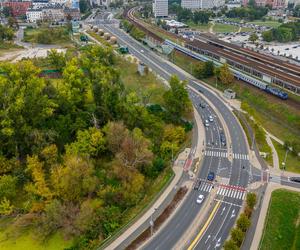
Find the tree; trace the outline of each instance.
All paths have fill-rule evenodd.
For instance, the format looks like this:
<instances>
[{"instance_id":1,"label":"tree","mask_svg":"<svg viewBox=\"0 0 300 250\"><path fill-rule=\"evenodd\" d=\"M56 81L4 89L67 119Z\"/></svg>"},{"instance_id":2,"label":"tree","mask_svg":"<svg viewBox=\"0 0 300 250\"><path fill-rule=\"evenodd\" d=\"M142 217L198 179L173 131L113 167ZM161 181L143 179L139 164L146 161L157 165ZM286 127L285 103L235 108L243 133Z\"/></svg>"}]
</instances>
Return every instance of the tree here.
<instances>
[{"instance_id":1,"label":"tree","mask_svg":"<svg viewBox=\"0 0 300 250\"><path fill-rule=\"evenodd\" d=\"M45 174L43 170L43 164L41 163L36 155L35 155L31 157L27 157L27 170L31 175L34 183L30 183L26 185L26 190L27 192L38 196L43 198L47 200L51 199L53 195L48 186L47 182L45 178Z\"/></svg>"},{"instance_id":2,"label":"tree","mask_svg":"<svg viewBox=\"0 0 300 250\"><path fill-rule=\"evenodd\" d=\"M231 239L235 242L238 247L240 247L244 239L244 237L245 233L238 228L233 228L231 231Z\"/></svg>"},{"instance_id":3,"label":"tree","mask_svg":"<svg viewBox=\"0 0 300 250\"><path fill-rule=\"evenodd\" d=\"M262 32L262 36L264 41L269 42L273 41L274 39L272 30L270 30Z\"/></svg>"},{"instance_id":4,"label":"tree","mask_svg":"<svg viewBox=\"0 0 300 250\"><path fill-rule=\"evenodd\" d=\"M230 240L228 240L225 242L223 248L224 246L224 250L239 250L239 248L236 244L231 238Z\"/></svg>"},{"instance_id":5,"label":"tree","mask_svg":"<svg viewBox=\"0 0 300 250\"><path fill-rule=\"evenodd\" d=\"M79 131L77 133L77 140L74 142L66 146L66 151L68 155L75 155L83 157L96 157L106 149L105 145L106 141L103 134L100 129L94 128L96 127L92 127L87 130Z\"/></svg>"},{"instance_id":6,"label":"tree","mask_svg":"<svg viewBox=\"0 0 300 250\"><path fill-rule=\"evenodd\" d=\"M234 81L234 77L232 73L229 68L228 64L224 63L226 64L223 64L220 68L220 80L222 83L227 85L232 83Z\"/></svg>"},{"instance_id":7,"label":"tree","mask_svg":"<svg viewBox=\"0 0 300 250\"><path fill-rule=\"evenodd\" d=\"M256 203L257 199L256 194L254 193L248 193L246 197L246 201L248 206L252 209L253 209Z\"/></svg>"},{"instance_id":8,"label":"tree","mask_svg":"<svg viewBox=\"0 0 300 250\"><path fill-rule=\"evenodd\" d=\"M174 120L176 117L177 121L189 107L190 108L191 103L190 102L187 90L185 88L186 82L183 82L179 80L177 76L172 76L170 80L170 90L166 91L163 97L166 105L166 107L169 112L173 118Z\"/></svg>"},{"instance_id":9,"label":"tree","mask_svg":"<svg viewBox=\"0 0 300 250\"><path fill-rule=\"evenodd\" d=\"M13 213L14 207L6 197L5 197L1 200L0 205L0 215L9 215Z\"/></svg>"},{"instance_id":10,"label":"tree","mask_svg":"<svg viewBox=\"0 0 300 250\"><path fill-rule=\"evenodd\" d=\"M252 33L249 38L249 42L250 40L253 44L257 39L258 41L258 37L256 33Z\"/></svg>"},{"instance_id":11,"label":"tree","mask_svg":"<svg viewBox=\"0 0 300 250\"><path fill-rule=\"evenodd\" d=\"M17 181L16 177L14 177L10 175L3 175L1 176L0 177L0 200L2 200L4 198L11 199L15 197L16 195L16 185Z\"/></svg>"},{"instance_id":12,"label":"tree","mask_svg":"<svg viewBox=\"0 0 300 250\"><path fill-rule=\"evenodd\" d=\"M57 50L53 49L51 49L48 53L48 54L47 58L52 65L57 69L61 71L66 65L66 60L64 54L62 53L57 52Z\"/></svg>"},{"instance_id":13,"label":"tree","mask_svg":"<svg viewBox=\"0 0 300 250\"><path fill-rule=\"evenodd\" d=\"M92 194L95 190L97 183L97 179L94 175L94 168L92 164L88 161L78 157L72 156L66 156L64 160L64 164L56 167L51 170L51 182L55 192L55 196L61 198L66 201L78 202L84 197Z\"/></svg>"},{"instance_id":14,"label":"tree","mask_svg":"<svg viewBox=\"0 0 300 250\"><path fill-rule=\"evenodd\" d=\"M11 16L12 16L12 11L11 7L5 6L4 6L2 10L3 15L7 18Z\"/></svg>"},{"instance_id":15,"label":"tree","mask_svg":"<svg viewBox=\"0 0 300 250\"><path fill-rule=\"evenodd\" d=\"M136 168L143 165L147 165L150 164L153 158L153 154L150 150L151 143L150 140L146 139L143 135L141 130L137 128L135 128L130 134L126 136L122 142L120 150L117 154L117 158L121 161L124 166L132 168Z\"/></svg>"},{"instance_id":16,"label":"tree","mask_svg":"<svg viewBox=\"0 0 300 250\"><path fill-rule=\"evenodd\" d=\"M237 226L241 231L246 232L250 226L251 224L251 222L249 218L243 213L242 213L237 221Z\"/></svg>"},{"instance_id":17,"label":"tree","mask_svg":"<svg viewBox=\"0 0 300 250\"><path fill-rule=\"evenodd\" d=\"M80 0L79 3L79 8L81 13L86 13L86 12L88 9L88 5L87 0Z\"/></svg>"},{"instance_id":18,"label":"tree","mask_svg":"<svg viewBox=\"0 0 300 250\"><path fill-rule=\"evenodd\" d=\"M108 149L113 153L115 154L119 152L120 152L122 143L124 139L124 138L129 136L129 132L122 122L108 122L106 126L104 127L103 131L104 131L107 142Z\"/></svg>"}]
</instances>

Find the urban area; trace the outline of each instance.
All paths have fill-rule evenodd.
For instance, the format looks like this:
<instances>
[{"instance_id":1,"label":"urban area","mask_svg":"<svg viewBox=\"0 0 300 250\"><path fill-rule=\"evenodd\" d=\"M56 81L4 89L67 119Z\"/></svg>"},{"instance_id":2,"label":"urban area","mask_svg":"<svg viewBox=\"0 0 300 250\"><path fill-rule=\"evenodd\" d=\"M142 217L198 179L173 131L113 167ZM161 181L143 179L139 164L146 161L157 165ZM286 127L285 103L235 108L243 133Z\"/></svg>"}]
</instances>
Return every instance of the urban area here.
<instances>
[{"instance_id":1,"label":"urban area","mask_svg":"<svg viewBox=\"0 0 300 250\"><path fill-rule=\"evenodd\" d=\"M92 249L119 250L214 250L300 250L300 0L0 0L0 250L88 250Z\"/></svg>"}]
</instances>

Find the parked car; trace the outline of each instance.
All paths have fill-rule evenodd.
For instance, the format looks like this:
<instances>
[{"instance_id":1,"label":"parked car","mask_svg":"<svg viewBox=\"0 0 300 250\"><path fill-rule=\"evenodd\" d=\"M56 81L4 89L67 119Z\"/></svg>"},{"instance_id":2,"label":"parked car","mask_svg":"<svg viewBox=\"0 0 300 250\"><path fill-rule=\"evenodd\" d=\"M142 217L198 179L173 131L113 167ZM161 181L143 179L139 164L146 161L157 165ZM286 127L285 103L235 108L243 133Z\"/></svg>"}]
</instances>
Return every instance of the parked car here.
<instances>
[{"instance_id":1,"label":"parked car","mask_svg":"<svg viewBox=\"0 0 300 250\"><path fill-rule=\"evenodd\" d=\"M300 183L300 177L290 177L289 180L293 182L297 182Z\"/></svg>"},{"instance_id":2,"label":"parked car","mask_svg":"<svg viewBox=\"0 0 300 250\"><path fill-rule=\"evenodd\" d=\"M207 120L206 119L204 123L205 127L209 127L209 121Z\"/></svg>"},{"instance_id":3,"label":"parked car","mask_svg":"<svg viewBox=\"0 0 300 250\"><path fill-rule=\"evenodd\" d=\"M213 116L211 114L209 117L209 121L211 122L215 121L213 119Z\"/></svg>"},{"instance_id":4,"label":"parked car","mask_svg":"<svg viewBox=\"0 0 300 250\"><path fill-rule=\"evenodd\" d=\"M226 146L226 138L223 132L221 132L220 135L220 139L222 146Z\"/></svg>"}]
</instances>

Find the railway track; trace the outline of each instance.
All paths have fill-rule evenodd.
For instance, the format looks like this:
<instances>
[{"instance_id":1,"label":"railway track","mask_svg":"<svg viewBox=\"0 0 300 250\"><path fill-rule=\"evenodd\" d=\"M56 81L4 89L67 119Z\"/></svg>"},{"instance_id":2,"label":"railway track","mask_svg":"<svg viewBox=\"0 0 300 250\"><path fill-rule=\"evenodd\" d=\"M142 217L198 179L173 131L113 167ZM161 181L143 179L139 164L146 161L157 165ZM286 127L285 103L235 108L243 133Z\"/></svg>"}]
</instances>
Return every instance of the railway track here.
<instances>
[{"instance_id":1,"label":"railway track","mask_svg":"<svg viewBox=\"0 0 300 250\"><path fill-rule=\"evenodd\" d=\"M194 41L188 40L159 28L159 32L163 33L185 44L185 46L191 45L192 47L207 51L212 54L230 61L242 65L247 66L252 68L251 72L258 72L261 76L265 75L272 78L274 83L278 84L290 90L299 94L300 92L300 66L296 65L265 55L243 48L219 40L208 35L200 36L206 41L194 39ZM149 25L134 16L134 12L139 8L135 7L124 12L124 15L129 21L138 27L149 36L161 43L165 41L164 39L150 29Z\"/></svg>"}]
</instances>

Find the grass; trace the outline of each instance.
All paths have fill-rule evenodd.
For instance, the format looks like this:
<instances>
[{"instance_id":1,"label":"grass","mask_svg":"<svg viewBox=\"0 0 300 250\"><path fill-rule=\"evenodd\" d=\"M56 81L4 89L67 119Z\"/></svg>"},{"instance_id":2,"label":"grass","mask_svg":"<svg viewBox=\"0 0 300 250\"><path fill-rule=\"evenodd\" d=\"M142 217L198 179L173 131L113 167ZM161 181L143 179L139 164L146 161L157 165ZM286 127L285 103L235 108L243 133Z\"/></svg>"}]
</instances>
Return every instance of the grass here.
<instances>
[{"instance_id":1,"label":"grass","mask_svg":"<svg viewBox=\"0 0 300 250\"><path fill-rule=\"evenodd\" d=\"M271 198L265 223L264 232L261 240L259 249L262 250L293 250L300 249L300 193L289 191L284 189L281 189L273 191Z\"/></svg>"},{"instance_id":2,"label":"grass","mask_svg":"<svg viewBox=\"0 0 300 250\"><path fill-rule=\"evenodd\" d=\"M17 45L12 42L6 42L2 41L0 44L0 55L5 54L8 52L18 51L19 50L23 48L22 46Z\"/></svg>"},{"instance_id":3,"label":"grass","mask_svg":"<svg viewBox=\"0 0 300 250\"><path fill-rule=\"evenodd\" d=\"M190 21L188 21L187 24L190 28L195 29L199 31L206 32L208 31L212 24L211 23L205 24L195 24L194 22Z\"/></svg>"},{"instance_id":4,"label":"grass","mask_svg":"<svg viewBox=\"0 0 300 250\"><path fill-rule=\"evenodd\" d=\"M12 234L12 226L8 226L12 219L0 219L0 225L1 230L0 233L0 249L3 250L29 250L27 249L34 250L62 250L72 245L72 241L68 241L64 240L61 234L57 233L52 236L47 242L40 242L35 236L32 231L30 231L19 236L7 236Z\"/></svg>"},{"instance_id":5,"label":"grass","mask_svg":"<svg viewBox=\"0 0 300 250\"><path fill-rule=\"evenodd\" d=\"M239 27L237 26L225 24L220 23L216 23L213 28L213 32L218 33L222 33L237 32L239 29Z\"/></svg>"},{"instance_id":6,"label":"grass","mask_svg":"<svg viewBox=\"0 0 300 250\"><path fill-rule=\"evenodd\" d=\"M70 35L68 30L67 27L41 27L37 28L27 27L24 31L24 37L23 41L25 42L43 44L67 45L69 45L72 43Z\"/></svg>"},{"instance_id":7,"label":"grass","mask_svg":"<svg viewBox=\"0 0 300 250\"><path fill-rule=\"evenodd\" d=\"M254 32L255 30L251 28L247 27L242 27L241 30L241 32Z\"/></svg>"},{"instance_id":8,"label":"grass","mask_svg":"<svg viewBox=\"0 0 300 250\"><path fill-rule=\"evenodd\" d=\"M282 24L277 21L251 21L253 22L248 22L248 23L264 26L268 26L272 28L276 28Z\"/></svg>"},{"instance_id":9,"label":"grass","mask_svg":"<svg viewBox=\"0 0 300 250\"><path fill-rule=\"evenodd\" d=\"M102 44L102 45L110 47L111 45L109 42L99 35L92 31L88 31L86 32L90 35Z\"/></svg>"},{"instance_id":10,"label":"grass","mask_svg":"<svg viewBox=\"0 0 300 250\"><path fill-rule=\"evenodd\" d=\"M298 156L297 156L291 152L288 152L286 160L286 170L291 172L300 173L300 157ZM286 152L286 150L284 147L284 146L273 140L272 141L274 146L277 152L279 159L280 168L282 168L282 163L284 160Z\"/></svg>"}]
</instances>

